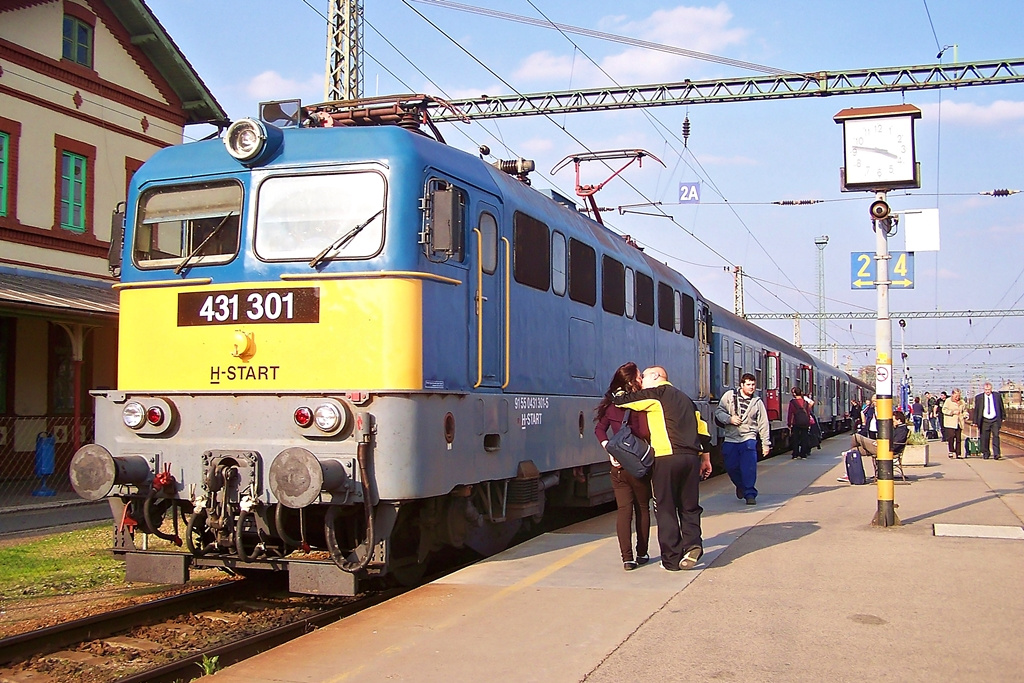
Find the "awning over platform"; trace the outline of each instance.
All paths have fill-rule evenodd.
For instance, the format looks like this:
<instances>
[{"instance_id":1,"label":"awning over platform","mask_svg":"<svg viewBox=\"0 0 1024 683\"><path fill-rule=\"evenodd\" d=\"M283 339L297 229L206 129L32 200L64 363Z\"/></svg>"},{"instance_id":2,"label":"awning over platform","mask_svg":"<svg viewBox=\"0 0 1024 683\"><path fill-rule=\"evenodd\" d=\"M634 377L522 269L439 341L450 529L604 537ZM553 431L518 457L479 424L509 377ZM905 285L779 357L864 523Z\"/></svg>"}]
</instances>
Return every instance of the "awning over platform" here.
<instances>
[{"instance_id":1,"label":"awning over platform","mask_svg":"<svg viewBox=\"0 0 1024 683\"><path fill-rule=\"evenodd\" d=\"M118 311L118 293L111 288L111 282L93 281L85 279L22 271L15 273L0 271L0 312L11 310L24 313L69 319L83 316L116 319Z\"/></svg>"}]
</instances>

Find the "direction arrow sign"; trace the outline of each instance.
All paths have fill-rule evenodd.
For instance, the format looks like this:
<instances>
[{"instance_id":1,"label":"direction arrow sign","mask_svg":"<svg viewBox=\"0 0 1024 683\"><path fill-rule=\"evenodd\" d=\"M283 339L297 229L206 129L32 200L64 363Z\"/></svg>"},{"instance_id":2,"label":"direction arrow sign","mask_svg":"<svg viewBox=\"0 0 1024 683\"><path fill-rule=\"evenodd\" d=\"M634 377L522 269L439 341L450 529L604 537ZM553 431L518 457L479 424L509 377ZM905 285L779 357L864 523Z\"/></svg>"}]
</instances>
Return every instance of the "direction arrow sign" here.
<instances>
[{"instance_id":1,"label":"direction arrow sign","mask_svg":"<svg viewBox=\"0 0 1024 683\"><path fill-rule=\"evenodd\" d=\"M851 252L851 289L875 289L877 277L876 261L874 252ZM890 278L889 287L900 289L914 289L914 252L902 251L892 251L890 255Z\"/></svg>"}]
</instances>

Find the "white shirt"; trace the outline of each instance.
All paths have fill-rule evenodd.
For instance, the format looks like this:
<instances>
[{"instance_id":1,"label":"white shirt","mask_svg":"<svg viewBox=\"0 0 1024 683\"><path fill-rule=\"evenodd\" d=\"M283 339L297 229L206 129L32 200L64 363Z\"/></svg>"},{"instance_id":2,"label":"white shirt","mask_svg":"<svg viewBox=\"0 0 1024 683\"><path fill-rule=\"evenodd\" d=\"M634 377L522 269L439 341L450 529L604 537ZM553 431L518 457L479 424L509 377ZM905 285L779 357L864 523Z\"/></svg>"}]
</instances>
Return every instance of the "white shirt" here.
<instances>
[{"instance_id":1,"label":"white shirt","mask_svg":"<svg viewBox=\"0 0 1024 683\"><path fill-rule=\"evenodd\" d=\"M994 404L994 399L992 394L985 394L985 406L983 416L986 419L995 419L996 415Z\"/></svg>"}]
</instances>

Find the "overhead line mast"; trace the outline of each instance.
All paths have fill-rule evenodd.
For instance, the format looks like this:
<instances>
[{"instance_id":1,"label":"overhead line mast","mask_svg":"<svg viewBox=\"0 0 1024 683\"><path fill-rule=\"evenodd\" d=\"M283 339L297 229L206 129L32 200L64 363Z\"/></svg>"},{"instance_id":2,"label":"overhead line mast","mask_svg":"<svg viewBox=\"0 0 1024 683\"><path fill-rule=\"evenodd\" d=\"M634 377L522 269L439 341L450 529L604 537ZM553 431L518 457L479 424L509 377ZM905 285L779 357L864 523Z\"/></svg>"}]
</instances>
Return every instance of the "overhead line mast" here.
<instances>
[{"instance_id":1,"label":"overhead line mast","mask_svg":"<svg viewBox=\"0 0 1024 683\"><path fill-rule=\"evenodd\" d=\"M363 92L363 73L362 54L363 32L363 0L329 0L329 7L325 85L325 101L352 100L360 98Z\"/></svg>"},{"instance_id":2,"label":"overhead line mast","mask_svg":"<svg viewBox=\"0 0 1024 683\"><path fill-rule=\"evenodd\" d=\"M939 64L796 74L767 75L658 84L572 90L554 92L490 96L450 101L454 110L445 110L433 103L431 115L435 122L455 120L459 118L486 119L536 115L618 110L634 108L829 96L899 92L1024 82L1024 58L954 64Z\"/></svg>"}]
</instances>

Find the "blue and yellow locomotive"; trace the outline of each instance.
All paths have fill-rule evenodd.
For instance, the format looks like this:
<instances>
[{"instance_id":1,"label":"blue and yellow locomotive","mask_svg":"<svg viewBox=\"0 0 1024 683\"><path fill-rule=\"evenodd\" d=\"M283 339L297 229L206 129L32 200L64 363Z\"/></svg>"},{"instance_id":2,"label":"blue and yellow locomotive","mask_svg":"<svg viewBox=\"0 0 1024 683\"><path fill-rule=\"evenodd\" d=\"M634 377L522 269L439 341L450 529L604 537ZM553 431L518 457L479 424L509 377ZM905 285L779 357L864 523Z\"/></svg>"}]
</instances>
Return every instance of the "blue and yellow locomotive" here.
<instances>
[{"instance_id":1,"label":"blue and yellow locomotive","mask_svg":"<svg viewBox=\"0 0 1024 683\"><path fill-rule=\"evenodd\" d=\"M321 126L280 128L249 118L233 123L222 138L164 149L141 167L131 182L118 261L121 270L118 387L95 391L97 438L74 455L70 476L77 492L88 500L110 499L115 523L115 550L125 555L129 580L185 581L192 566L214 566L236 571L287 571L292 591L352 595L370 577L416 578L433 552L450 545L491 553L505 546L525 520L540 519L548 505L587 506L612 500L607 457L591 434L593 411L612 371L626 360L662 365L710 419L713 365L711 308L685 278L578 211L572 200L542 194L528 185L529 161L486 162L419 131L427 117L426 98L413 96L320 109ZM153 551L145 541L153 533L190 551Z\"/></svg>"}]
</instances>

